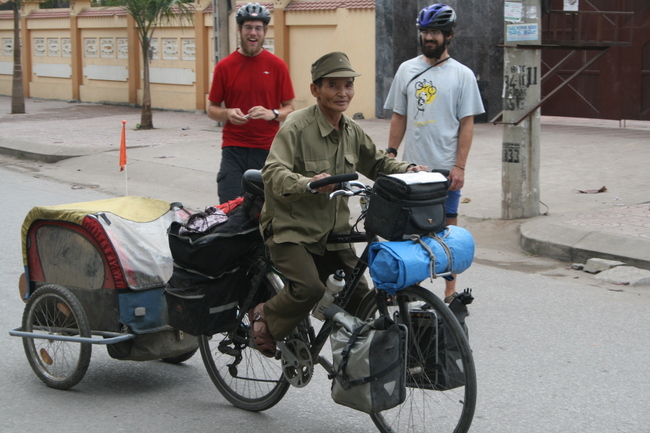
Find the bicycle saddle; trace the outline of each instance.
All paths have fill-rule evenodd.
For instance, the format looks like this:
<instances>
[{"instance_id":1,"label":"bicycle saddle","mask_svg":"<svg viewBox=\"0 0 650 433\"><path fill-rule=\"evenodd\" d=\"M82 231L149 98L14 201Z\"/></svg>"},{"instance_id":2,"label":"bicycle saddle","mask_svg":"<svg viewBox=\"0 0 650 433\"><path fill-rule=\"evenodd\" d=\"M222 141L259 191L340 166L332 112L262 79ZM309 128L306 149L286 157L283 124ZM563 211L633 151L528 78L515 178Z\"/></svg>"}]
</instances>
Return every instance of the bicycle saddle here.
<instances>
[{"instance_id":1,"label":"bicycle saddle","mask_svg":"<svg viewBox=\"0 0 650 433\"><path fill-rule=\"evenodd\" d=\"M253 195L258 196L264 196L264 186L260 170L250 169L244 173L242 180L242 185L245 191Z\"/></svg>"}]
</instances>

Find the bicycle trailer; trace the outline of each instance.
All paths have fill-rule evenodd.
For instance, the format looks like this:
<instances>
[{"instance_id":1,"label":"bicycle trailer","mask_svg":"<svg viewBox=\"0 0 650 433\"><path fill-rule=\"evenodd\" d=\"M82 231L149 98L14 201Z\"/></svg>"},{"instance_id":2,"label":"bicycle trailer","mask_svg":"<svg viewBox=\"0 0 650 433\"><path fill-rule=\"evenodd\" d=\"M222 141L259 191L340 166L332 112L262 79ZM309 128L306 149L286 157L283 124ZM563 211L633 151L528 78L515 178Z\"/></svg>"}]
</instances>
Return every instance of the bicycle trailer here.
<instances>
[{"instance_id":1,"label":"bicycle trailer","mask_svg":"<svg viewBox=\"0 0 650 433\"><path fill-rule=\"evenodd\" d=\"M190 214L181 204L140 197L125 197L63 205L34 207L27 215L22 226L22 253L25 272L21 278L20 293L26 305L21 327L9 331L12 336L22 337L28 361L38 377L51 387L65 389L79 383L87 368L92 344L106 345L110 356L117 359L141 361L161 359L171 362L182 362L192 356L198 348L198 340L169 326L164 290L173 268L166 232L172 222L182 220Z\"/></svg>"}]
</instances>

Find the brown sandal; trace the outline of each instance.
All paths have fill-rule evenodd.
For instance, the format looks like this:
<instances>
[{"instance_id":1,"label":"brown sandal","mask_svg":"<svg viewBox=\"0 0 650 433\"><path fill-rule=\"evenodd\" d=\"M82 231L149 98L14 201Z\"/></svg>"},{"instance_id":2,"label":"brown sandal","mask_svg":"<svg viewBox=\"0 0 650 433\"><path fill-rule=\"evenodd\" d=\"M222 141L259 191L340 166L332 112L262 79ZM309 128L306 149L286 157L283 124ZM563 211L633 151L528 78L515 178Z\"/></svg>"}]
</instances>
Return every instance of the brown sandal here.
<instances>
[{"instance_id":1,"label":"brown sandal","mask_svg":"<svg viewBox=\"0 0 650 433\"><path fill-rule=\"evenodd\" d=\"M444 303L448 304L452 302L458 295L457 291L456 293L455 291L454 293L450 295L445 297L444 299Z\"/></svg>"},{"instance_id":2,"label":"brown sandal","mask_svg":"<svg viewBox=\"0 0 650 433\"><path fill-rule=\"evenodd\" d=\"M254 309L249 310L248 315L249 320L252 331L253 342L256 348L266 357L274 357L276 350L276 344L268 328L268 325L264 313L263 303L257 305Z\"/></svg>"}]
</instances>

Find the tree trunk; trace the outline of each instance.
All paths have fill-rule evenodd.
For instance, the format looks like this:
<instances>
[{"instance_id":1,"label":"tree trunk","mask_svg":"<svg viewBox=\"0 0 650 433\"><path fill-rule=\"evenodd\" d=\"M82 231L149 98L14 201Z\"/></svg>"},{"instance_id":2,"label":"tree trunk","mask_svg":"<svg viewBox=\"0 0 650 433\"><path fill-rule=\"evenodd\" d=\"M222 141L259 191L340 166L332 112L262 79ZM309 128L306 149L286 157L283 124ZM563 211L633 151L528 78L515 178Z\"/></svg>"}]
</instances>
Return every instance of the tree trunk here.
<instances>
[{"instance_id":1,"label":"tree trunk","mask_svg":"<svg viewBox=\"0 0 650 433\"><path fill-rule=\"evenodd\" d=\"M143 68L143 77L144 81L143 86L143 94L141 118L139 129L154 129L152 115L151 102L150 83L149 60L150 45L148 39L142 44Z\"/></svg>"},{"instance_id":2,"label":"tree trunk","mask_svg":"<svg viewBox=\"0 0 650 433\"><path fill-rule=\"evenodd\" d=\"M11 106L11 114L25 114L25 105L21 56L20 31L20 22L19 18L20 14L19 4L19 0L13 0L14 24L14 33L13 56L14 63L13 68L12 93Z\"/></svg>"}]
</instances>

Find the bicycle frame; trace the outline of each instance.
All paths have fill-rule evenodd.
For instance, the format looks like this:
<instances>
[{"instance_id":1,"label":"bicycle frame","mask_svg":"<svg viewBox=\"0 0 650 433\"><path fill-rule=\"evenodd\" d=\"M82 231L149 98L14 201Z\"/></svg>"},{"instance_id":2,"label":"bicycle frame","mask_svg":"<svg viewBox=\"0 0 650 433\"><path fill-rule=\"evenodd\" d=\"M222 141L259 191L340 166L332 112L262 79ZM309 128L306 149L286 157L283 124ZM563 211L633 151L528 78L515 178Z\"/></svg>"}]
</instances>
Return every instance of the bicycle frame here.
<instances>
[{"instance_id":1,"label":"bicycle frame","mask_svg":"<svg viewBox=\"0 0 650 433\"><path fill-rule=\"evenodd\" d=\"M351 296L357 288L368 267L369 246L373 242L378 241L378 237L353 229L365 218L369 197L369 189L360 182L351 181L344 183L346 187L357 187L356 191L340 189L330 194L330 200L338 195L351 196L358 195L365 200L362 204L362 210L351 232L347 233L334 233L327 236L327 244L354 243L367 243L352 272L352 278L347 280L344 288L336 297L334 304L342 308L346 307ZM333 329L333 321L329 319L325 320L318 333L314 335L314 330L311 324L311 319L308 315L299 326L299 333L308 344L312 360L317 360L329 373L333 372L331 363L322 357L320 353L327 341ZM376 296L378 304L385 311L385 294L378 290L374 289L369 292L367 296ZM282 277L282 273L275 268L265 248L263 257L267 270L271 270ZM253 284L249 296L253 297L259 285ZM437 277L443 277L452 274L448 272L435 275ZM246 312L242 311L238 323ZM260 278L266 271L265 270L259 274ZM280 342L279 347L284 346ZM294 356L289 354L290 359ZM287 349L285 345L285 356ZM406 316L406 312L401 313Z\"/></svg>"},{"instance_id":2,"label":"bicycle frame","mask_svg":"<svg viewBox=\"0 0 650 433\"><path fill-rule=\"evenodd\" d=\"M352 277L347 281L345 286L336 299L334 303L344 309L351 296L358 287L360 281L368 267L368 256L369 244L377 238L368 239L367 234L363 232L354 232L346 234L332 234L328 236L327 243L355 243L366 242L366 246L363 251L352 272ZM332 331L333 323L332 319L326 319L317 335L311 338L310 350L312 359L316 359L329 373L333 373L331 364L319 355ZM310 322L310 317L305 319L310 330L312 329Z\"/></svg>"}]
</instances>

